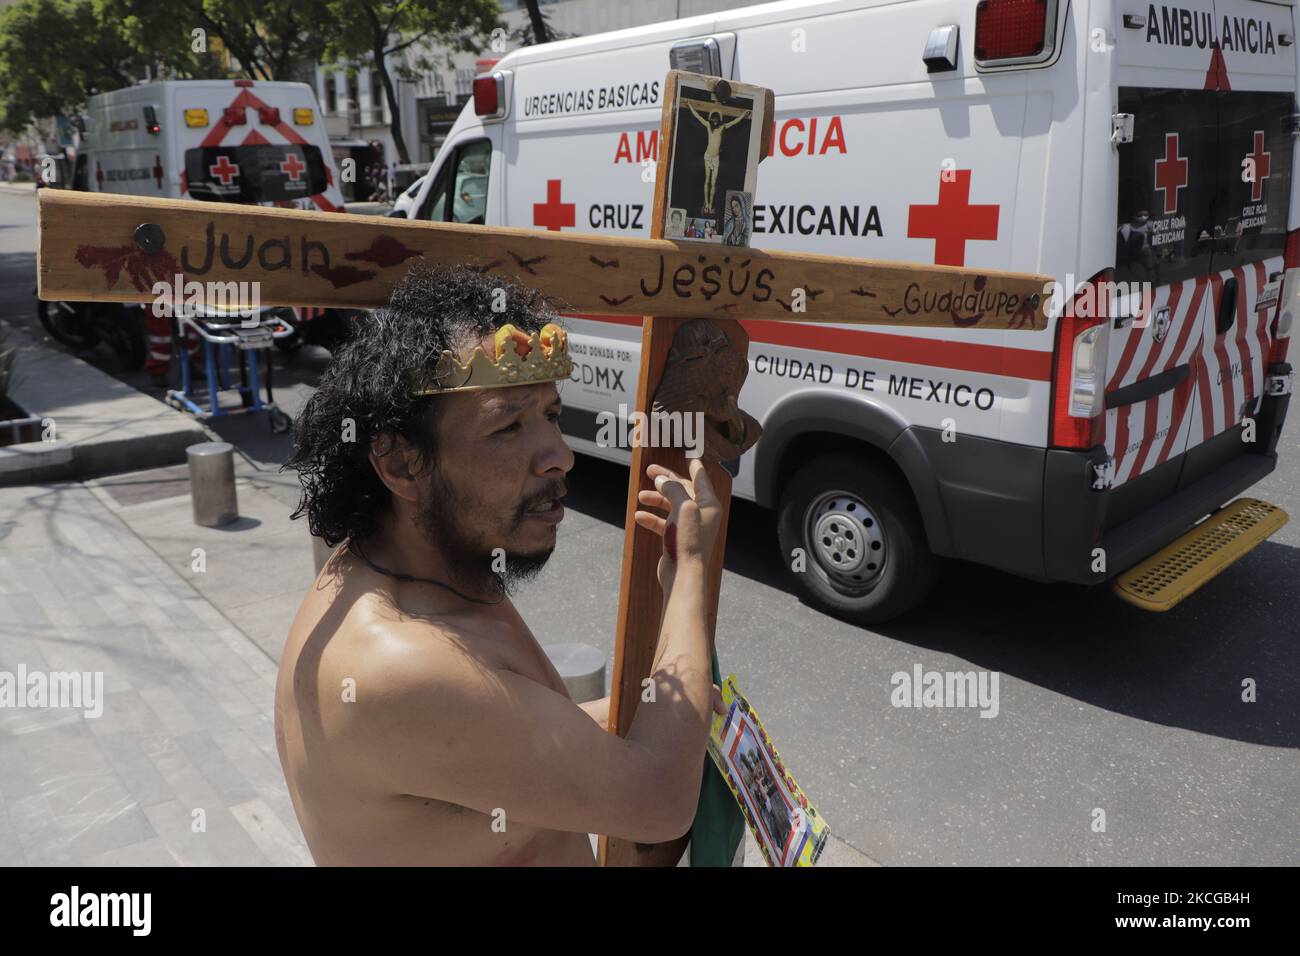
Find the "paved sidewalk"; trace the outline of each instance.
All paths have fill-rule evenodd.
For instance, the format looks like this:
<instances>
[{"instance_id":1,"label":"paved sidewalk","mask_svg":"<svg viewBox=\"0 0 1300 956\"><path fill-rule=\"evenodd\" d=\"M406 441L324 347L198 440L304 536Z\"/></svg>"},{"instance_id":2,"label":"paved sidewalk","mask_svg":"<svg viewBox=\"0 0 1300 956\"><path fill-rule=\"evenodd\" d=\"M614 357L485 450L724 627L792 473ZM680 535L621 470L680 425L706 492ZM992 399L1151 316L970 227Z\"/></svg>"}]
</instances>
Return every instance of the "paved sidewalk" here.
<instances>
[{"instance_id":1,"label":"paved sidewalk","mask_svg":"<svg viewBox=\"0 0 1300 956\"><path fill-rule=\"evenodd\" d=\"M205 865L310 864L278 764L271 720L276 664L171 567L122 524L87 487L67 484L0 489L0 670L103 671L103 716L87 719L80 710L0 708L0 864Z\"/></svg>"},{"instance_id":2,"label":"paved sidewalk","mask_svg":"<svg viewBox=\"0 0 1300 956\"><path fill-rule=\"evenodd\" d=\"M288 520L299 495L295 476L258 467L236 456L239 521L218 530L193 525L186 466L166 467L87 482L0 489L0 671L103 671L105 700L102 717L88 718L74 710L0 709L0 864L203 865L311 865L281 773L273 733L273 689L279 652L299 602L315 575L310 537L303 521ZM599 556L618 553L622 531L592 516L575 513L567 519L562 559L590 562L591 606L611 605L617 570ZM554 606L545 577L525 587L517 599L539 639L586 640L612 660L614 630L590 613L575 634L572 607ZM833 837L820 865L874 865L867 857ZM764 866L756 845L748 838L744 865ZM192 821L198 809L206 815L206 832L194 832Z\"/></svg>"}]
</instances>

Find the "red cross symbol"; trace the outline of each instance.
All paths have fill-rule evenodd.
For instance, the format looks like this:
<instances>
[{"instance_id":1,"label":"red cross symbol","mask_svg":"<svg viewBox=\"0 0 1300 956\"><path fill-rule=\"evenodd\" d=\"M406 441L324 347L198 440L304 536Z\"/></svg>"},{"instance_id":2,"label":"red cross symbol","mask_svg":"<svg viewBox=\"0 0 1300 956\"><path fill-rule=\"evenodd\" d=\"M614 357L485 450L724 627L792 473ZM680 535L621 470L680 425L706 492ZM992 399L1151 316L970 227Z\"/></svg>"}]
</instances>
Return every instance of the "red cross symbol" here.
<instances>
[{"instance_id":1,"label":"red cross symbol","mask_svg":"<svg viewBox=\"0 0 1300 956\"><path fill-rule=\"evenodd\" d=\"M279 164L280 170L286 174L294 182L299 182L301 174L307 167L298 158L295 153L287 153L284 161Z\"/></svg>"},{"instance_id":2,"label":"red cross symbol","mask_svg":"<svg viewBox=\"0 0 1300 956\"><path fill-rule=\"evenodd\" d=\"M156 155L154 164L152 170L153 175L156 180L157 186L160 190L163 188L163 175L164 171L160 161L160 157Z\"/></svg>"},{"instance_id":3,"label":"red cross symbol","mask_svg":"<svg viewBox=\"0 0 1300 956\"><path fill-rule=\"evenodd\" d=\"M1156 161L1154 165L1154 174L1155 188L1164 194L1164 214L1172 214L1177 212L1178 204L1178 191L1188 184L1188 162L1186 158L1179 156L1179 133L1167 133L1165 137L1166 146L1165 157Z\"/></svg>"},{"instance_id":4,"label":"red cross symbol","mask_svg":"<svg viewBox=\"0 0 1300 956\"><path fill-rule=\"evenodd\" d=\"M239 173L239 166L236 164L231 164L226 156L222 155L217 163L210 166L209 171L211 175L220 179L223 185L229 185Z\"/></svg>"},{"instance_id":5,"label":"red cross symbol","mask_svg":"<svg viewBox=\"0 0 1300 956\"><path fill-rule=\"evenodd\" d=\"M559 231L565 226L575 226L575 204L561 202L561 179L548 179L547 184L547 202L533 204L534 226L543 226L549 231Z\"/></svg>"},{"instance_id":6,"label":"red cross symbol","mask_svg":"<svg viewBox=\"0 0 1300 956\"><path fill-rule=\"evenodd\" d=\"M965 257L965 242L972 240L997 240L999 208L996 204L973 205L969 204L971 170L954 170L953 178L948 178L946 169L940 176L938 204L932 205L909 204L908 238L930 238L935 240L934 260L936 264L963 266Z\"/></svg>"},{"instance_id":7,"label":"red cross symbol","mask_svg":"<svg viewBox=\"0 0 1300 956\"><path fill-rule=\"evenodd\" d=\"M1253 131L1253 151L1245 158L1254 160L1254 177L1251 183L1251 202L1259 202L1263 196L1264 180L1269 178L1271 166L1271 152L1264 151L1265 139L1264 131Z\"/></svg>"}]
</instances>

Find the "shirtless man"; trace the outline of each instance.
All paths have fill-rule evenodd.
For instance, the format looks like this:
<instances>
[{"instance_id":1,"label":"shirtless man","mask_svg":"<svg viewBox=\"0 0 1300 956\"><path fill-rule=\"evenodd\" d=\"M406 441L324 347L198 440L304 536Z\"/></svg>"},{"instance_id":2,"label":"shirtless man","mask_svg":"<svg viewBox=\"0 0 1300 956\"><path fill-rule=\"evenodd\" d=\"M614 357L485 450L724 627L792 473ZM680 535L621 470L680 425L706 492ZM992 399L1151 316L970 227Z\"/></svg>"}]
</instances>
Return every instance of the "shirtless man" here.
<instances>
[{"instance_id":1,"label":"shirtless man","mask_svg":"<svg viewBox=\"0 0 1300 956\"><path fill-rule=\"evenodd\" d=\"M609 698L578 706L509 598L515 583L537 574L555 548L567 473L575 463L558 427L560 400L554 381L421 395L445 347L464 364L478 345L491 359L493 332L507 322L531 335L554 316L527 306L529 294L503 281L462 270L432 272L419 266L337 355L295 426L295 454L287 466L298 470L304 491L298 512L336 549L297 612L282 655L275 696L277 746L294 807L314 859L321 865L594 865L589 832L659 843L687 832L695 814L711 714L722 702L711 681L704 578L722 512L698 459L687 479L652 465L648 472L659 490L641 492L637 524L675 541L676 561L664 555L657 570L665 596L660 641L652 673L657 699L640 705L626 739L606 732ZM507 289L507 311L493 313L494 289ZM548 599L563 605L569 596L552 591Z\"/></svg>"},{"instance_id":2,"label":"shirtless man","mask_svg":"<svg viewBox=\"0 0 1300 956\"><path fill-rule=\"evenodd\" d=\"M715 110L710 112L707 120L697 111L693 103L688 102L688 107L693 116L705 127L708 139L703 159L705 172L704 195L705 204L701 211L706 214L713 213L713 204L720 159L720 149L723 132L741 121L747 115L747 111L724 123L719 112Z\"/></svg>"}]
</instances>

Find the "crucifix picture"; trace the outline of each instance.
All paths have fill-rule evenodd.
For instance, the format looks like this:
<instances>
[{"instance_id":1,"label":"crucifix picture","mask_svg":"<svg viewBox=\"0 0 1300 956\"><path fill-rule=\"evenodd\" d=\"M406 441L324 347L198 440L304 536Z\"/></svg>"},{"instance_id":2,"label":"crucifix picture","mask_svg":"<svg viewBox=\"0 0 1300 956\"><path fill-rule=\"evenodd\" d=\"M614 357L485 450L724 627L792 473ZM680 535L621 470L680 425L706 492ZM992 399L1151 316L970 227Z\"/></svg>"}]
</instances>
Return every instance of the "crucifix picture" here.
<instances>
[{"instance_id":1,"label":"crucifix picture","mask_svg":"<svg viewBox=\"0 0 1300 956\"><path fill-rule=\"evenodd\" d=\"M768 104L760 88L715 77L676 72L675 88L669 89L672 125L668 166L667 219L663 232L664 236L733 245L748 245L748 208L752 205L763 134L768 121Z\"/></svg>"}]
</instances>

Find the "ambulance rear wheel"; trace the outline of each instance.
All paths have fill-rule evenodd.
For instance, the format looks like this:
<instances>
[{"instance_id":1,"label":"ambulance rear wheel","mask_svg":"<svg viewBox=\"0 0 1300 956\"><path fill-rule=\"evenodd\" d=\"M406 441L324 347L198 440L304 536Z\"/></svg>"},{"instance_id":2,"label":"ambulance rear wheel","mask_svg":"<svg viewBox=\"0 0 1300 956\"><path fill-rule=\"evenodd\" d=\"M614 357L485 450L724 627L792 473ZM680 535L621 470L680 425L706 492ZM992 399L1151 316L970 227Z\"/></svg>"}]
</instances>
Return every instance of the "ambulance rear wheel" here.
<instances>
[{"instance_id":1,"label":"ambulance rear wheel","mask_svg":"<svg viewBox=\"0 0 1300 956\"><path fill-rule=\"evenodd\" d=\"M933 587L940 563L928 547L922 522L908 489L896 475L881 466L852 455L838 453L819 457L798 471L786 485L779 505L778 534L783 558L800 590L811 602L834 615L861 624L881 623L900 616L920 603Z\"/></svg>"}]
</instances>

